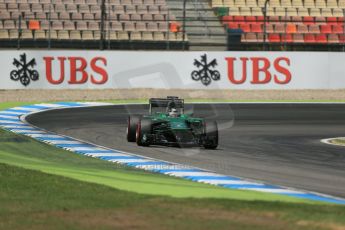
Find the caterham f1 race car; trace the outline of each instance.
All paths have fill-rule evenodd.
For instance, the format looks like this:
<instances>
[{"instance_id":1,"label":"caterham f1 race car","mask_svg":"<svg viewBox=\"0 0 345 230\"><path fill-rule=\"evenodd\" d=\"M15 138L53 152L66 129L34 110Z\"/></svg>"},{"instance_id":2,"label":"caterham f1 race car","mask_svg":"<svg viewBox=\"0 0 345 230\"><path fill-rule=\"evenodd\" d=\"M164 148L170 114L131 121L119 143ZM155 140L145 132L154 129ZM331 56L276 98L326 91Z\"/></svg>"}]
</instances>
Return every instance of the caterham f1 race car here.
<instances>
[{"instance_id":1,"label":"caterham f1 race car","mask_svg":"<svg viewBox=\"0 0 345 230\"><path fill-rule=\"evenodd\" d=\"M149 115L133 115L128 117L127 126L127 138L128 142L135 142L140 146L158 145L183 147L192 146L202 146L207 149L216 149L218 145L218 129L216 121L208 121L202 118L198 118L192 117L192 114L184 113L184 100L177 97L168 96L167 98L151 98L149 101Z\"/></svg>"}]
</instances>

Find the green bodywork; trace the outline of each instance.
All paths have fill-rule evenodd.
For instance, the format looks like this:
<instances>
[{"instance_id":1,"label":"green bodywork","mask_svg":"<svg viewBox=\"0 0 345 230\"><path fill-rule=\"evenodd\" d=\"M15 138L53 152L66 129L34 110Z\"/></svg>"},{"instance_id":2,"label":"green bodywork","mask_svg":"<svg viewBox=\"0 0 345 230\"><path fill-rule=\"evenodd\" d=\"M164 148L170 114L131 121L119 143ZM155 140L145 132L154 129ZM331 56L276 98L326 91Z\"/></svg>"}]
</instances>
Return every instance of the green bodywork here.
<instances>
[{"instance_id":1,"label":"green bodywork","mask_svg":"<svg viewBox=\"0 0 345 230\"><path fill-rule=\"evenodd\" d=\"M169 127L169 129L176 130L189 130L193 127L197 127L198 126L202 127L203 122L203 118L194 118L189 114L182 114L178 117L171 117L165 113L157 112L156 113L149 115L143 116L152 120L153 124L162 123Z\"/></svg>"},{"instance_id":2,"label":"green bodywork","mask_svg":"<svg viewBox=\"0 0 345 230\"><path fill-rule=\"evenodd\" d=\"M143 116L142 120L143 119L151 120L151 126L150 134L144 134L144 140L150 140L150 143L155 144L167 144L169 145L175 143L185 143L193 145L200 145L202 140L201 136L203 135L204 131L204 120L200 118L194 118L189 114L182 114L177 117L170 117L167 113L157 112L150 115Z\"/></svg>"}]
</instances>

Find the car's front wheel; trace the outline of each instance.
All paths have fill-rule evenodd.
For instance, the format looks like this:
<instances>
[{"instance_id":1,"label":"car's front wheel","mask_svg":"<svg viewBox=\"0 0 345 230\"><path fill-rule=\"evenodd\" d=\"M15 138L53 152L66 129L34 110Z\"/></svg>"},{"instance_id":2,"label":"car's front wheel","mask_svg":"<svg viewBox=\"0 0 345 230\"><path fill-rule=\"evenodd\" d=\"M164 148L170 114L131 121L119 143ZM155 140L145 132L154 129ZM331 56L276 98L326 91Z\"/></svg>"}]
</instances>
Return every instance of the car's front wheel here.
<instances>
[{"instance_id":1,"label":"car's front wheel","mask_svg":"<svg viewBox=\"0 0 345 230\"><path fill-rule=\"evenodd\" d=\"M216 149L218 146L218 129L217 122L215 121L205 121L204 124L204 135L205 133L204 145L205 149Z\"/></svg>"},{"instance_id":2,"label":"car's front wheel","mask_svg":"<svg viewBox=\"0 0 345 230\"><path fill-rule=\"evenodd\" d=\"M149 119L144 118L140 119L137 125L136 134L136 142L138 146L149 146L150 144L150 139L149 135L151 134L151 124L152 124L150 119Z\"/></svg>"}]
</instances>

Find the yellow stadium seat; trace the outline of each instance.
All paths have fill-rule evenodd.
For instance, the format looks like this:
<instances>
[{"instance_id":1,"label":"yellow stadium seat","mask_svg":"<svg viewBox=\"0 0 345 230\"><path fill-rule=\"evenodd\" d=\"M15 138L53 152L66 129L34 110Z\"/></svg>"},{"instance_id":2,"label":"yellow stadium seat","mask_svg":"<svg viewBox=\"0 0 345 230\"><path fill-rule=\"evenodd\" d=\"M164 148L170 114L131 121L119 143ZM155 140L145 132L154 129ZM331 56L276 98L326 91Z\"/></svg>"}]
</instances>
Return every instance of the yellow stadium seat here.
<instances>
[{"instance_id":1,"label":"yellow stadium seat","mask_svg":"<svg viewBox=\"0 0 345 230\"><path fill-rule=\"evenodd\" d=\"M234 5L234 0L224 0L224 6L233 7Z\"/></svg>"},{"instance_id":2,"label":"yellow stadium seat","mask_svg":"<svg viewBox=\"0 0 345 230\"><path fill-rule=\"evenodd\" d=\"M328 17L332 17L333 15L332 10L329 8L322 8L321 11L321 15L319 16Z\"/></svg>"},{"instance_id":3,"label":"yellow stadium seat","mask_svg":"<svg viewBox=\"0 0 345 230\"><path fill-rule=\"evenodd\" d=\"M309 13L307 8L298 8L298 16L303 16L301 17L305 16L309 16Z\"/></svg>"},{"instance_id":4,"label":"yellow stadium seat","mask_svg":"<svg viewBox=\"0 0 345 230\"><path fill-rule=\"evenodd\" d=\"M338 8L338 5L337 0L327 0L327 4L326 2L327 8Z\"/></svg>"},{"instance_id":5,"label":"yellow stadium seat","mask_svg":"<svg viewBox=\"0 0 345 230\"><path fill-rule=\"evenodd\" d=\"M249 7L257 7L257 1L255 0L246 0L246 5Z\"/></svg>"},{"instance_id":6,"label":"yellow stadium seat","mask_svg":"<svg viewBox=\"0 0 345 230\"><path fill-rule=\"evenodd\" d=\"M315 4L314 0L304 0L304 7L307 8L315 8Z\"/></svg>"},{"instance_id":7,"label":"yellow stadium seat","mask_svg":"<svg viewBox=\"0 0 345 230\"><path fill-rule=\"evenodd\" d=\"M275 15L278 16L286 16L287 15L286 8L278 7L280 8L275 8Z\"/></svg>"},{"instance_id":8,"label":"yellow stadium seat","mask_svg":"<svg viewBox=\"0 0 345 230\"><path fill-rule=\"evenodd\" d=\"M338 3L339 8L343 8L341 9L345 8L345 0L339 0Z\"/></svg>"},{"instance_id":9,"label":"yellow stadium seat","mask_svg":"<svg viewBox=\"0 0 345 230\"><path fill-rule=\"evenodd\" d=\"M251 16L251 9L248 7L241 7L240 10L240 15L245 16Z\"/></svg>"},{"instance_id":10,"label":"yellow stadium seat","mask_svg":"<svg viewBox=\"0 0 345 230\"><path fill-rule=\"evenodd\" d=\"M292 0L292 7L299 8L299 7L303 7L303 3L302 0Z\"/></svg>"},{"instance_id":11,"label":"yellow stadium seat","mask_svg":"<svg viewBox=\"0 0 345 230\"><path fill-rule=\"evenodd\" d=\"M284 7L292 7L291 0L281 0L281 6Z\"/></svg>"},{"instance_id":12,"label":"yellow stadium seat","mask_svg":"<svg viewBox=\"0 0 345 230\"><path fill-rule=\"evenodd\" d=\"M343 9L339 8L334 8L332 13L333 17L344 17L344 14Z\"/></svg>"},{"instance_id":13,"label":"yellow stadium seat","mask_svg":"<svg viewBox=\"0 0 345 230\"><path fill-rule=\"evenodd\" d=\"M240 13L239 8L235 7L231 7L233 8L229 8L229 15L240 15Z\"/></svg>"},{"instance_id":14,"label":"yellow stadium seat","mask_svg":"<svg viewBox=\"0 0 345 230\"><path fill-rule=\"evenodd\" d=\"M212 0L212 7L222 7L223 5L223 1L221 0Z\"/></svg>"},{"instance_id":15,"label":"yellow stadium seat","mask_svg":"<svg viewBox=\"0 0 345 230\"><path fill-rule=\"evenodd\" d=\"M311 8L310 11L310 16L317 17L321 16L320 9L318 8Z\"/></svg>"},{"instance_id":16,"label":"yellow stadium seat","mask_svg":"<svg viewBox=\"0 0 345 230\"><path fill-rule=\"evenodd\" d=\"M326 8L327 7L326 4L325 0L316 0L315 5L316 8Z\"/></svg>"},{"instance_id":17,"label":"yellow stadium seat","mask_svg":"<svg viewBox=\"0 0 345 230\"><path fill-rule=\"evenodd\" d=\"M252 10L252 16L262 16L263 15L262 8L260 7L253 7Z\"/></svg>"},{"instance_id":18,"label":"yellow stadium seat","mask_svg":"<svg viewBox=\"0 0 345 230\"><path fill-rule=\"evenodd\" d=\"M287 8L287 15L290 16L298 16L297 9L294 7L290 8Z\"/></svg>"}]
</instances>

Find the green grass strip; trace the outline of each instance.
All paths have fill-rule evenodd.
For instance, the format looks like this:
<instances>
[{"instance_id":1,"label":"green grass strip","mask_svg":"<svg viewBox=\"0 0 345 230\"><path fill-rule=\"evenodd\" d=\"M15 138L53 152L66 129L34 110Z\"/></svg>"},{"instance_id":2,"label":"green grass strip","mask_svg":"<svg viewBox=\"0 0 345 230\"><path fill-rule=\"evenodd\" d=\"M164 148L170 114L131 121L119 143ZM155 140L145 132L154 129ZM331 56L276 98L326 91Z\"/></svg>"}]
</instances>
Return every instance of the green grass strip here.
<instances>
[{"instance_id":1,"label":"green grass strip","mask_svg":"<svg viewBox=\"0 0 345 230\"><path fill-rule=\"evenodd\" d=\"M248 200L274 200L294 202L300 202L315 203L310 201L293 198L286 196L264 193L248 191L234 190L193 182L164 175L138 170L101 160L80 155L51 146L37 141L27 137L0 130L0 162L28 169L38 170L47 173L71 178L83 181L106 185L118 189L146 194L163 195L167 195L177 197L199 197L226 198Z\"/></svg>"},{"instance_id":2,"label":"green grass strip","mask_svg":"<svg viewBox=\"0 0 345 230\"><path fill-rule=\"evenodd\" d=\"M159 229L171 230L180 229L191 229L206 230L210 229L257 230L273 230L278 229L282 230L337 229L343 229L345 225L345 210L342 206L305 204L267 201L252 201L228 199L194 198L177 198L147 195L123 191L109 187L44 173L34 170L29 170L0 163L0 229L23 230L32 230L43 229L58 230L71 229L75 230L114 229L148 229L152 230Z\"/></svg>"}]
</instances>

